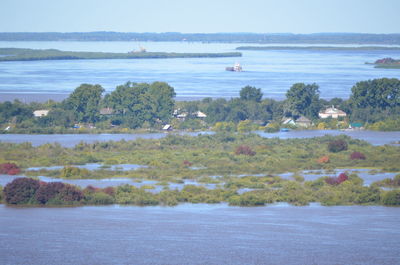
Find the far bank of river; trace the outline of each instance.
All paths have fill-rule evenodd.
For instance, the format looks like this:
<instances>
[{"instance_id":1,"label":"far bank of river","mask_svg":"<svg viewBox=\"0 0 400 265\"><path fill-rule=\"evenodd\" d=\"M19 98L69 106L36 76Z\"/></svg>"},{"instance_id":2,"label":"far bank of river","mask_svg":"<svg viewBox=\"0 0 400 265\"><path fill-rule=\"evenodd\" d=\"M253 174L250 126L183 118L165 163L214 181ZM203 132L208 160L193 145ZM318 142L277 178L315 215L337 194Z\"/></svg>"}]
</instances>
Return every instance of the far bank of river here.
<instances>
[{"instance_id":1,"label":"far bank of river","mask_svg":"<svg viewBox=\"0 0 400 265\"><path fill-rule=\"evenodd\" d=\"M34 146L42 145L48 143L58 143L64 147L72 147L81 142L89 143L110 141L114 141L144 139L159 139L165 137L170 134L196 136L200 134L213 134L214 132L207 131L203 132L180 132L158 133L147 133L125 134L54 134L42 135L20 134L0 134L0 142L17 143L30 142ZM321 137L327 135L337 136L338 135L346 135L356 139L364 140L374 145L394 144L400 142L400 131L388 132L361 130L350 131L330 130L303 130L299 131L293 130L294 131L285 132L267 133L260 131L254 132L265 138L279 138L283 139L304 138Z\"/></svg>"}]
</instances>

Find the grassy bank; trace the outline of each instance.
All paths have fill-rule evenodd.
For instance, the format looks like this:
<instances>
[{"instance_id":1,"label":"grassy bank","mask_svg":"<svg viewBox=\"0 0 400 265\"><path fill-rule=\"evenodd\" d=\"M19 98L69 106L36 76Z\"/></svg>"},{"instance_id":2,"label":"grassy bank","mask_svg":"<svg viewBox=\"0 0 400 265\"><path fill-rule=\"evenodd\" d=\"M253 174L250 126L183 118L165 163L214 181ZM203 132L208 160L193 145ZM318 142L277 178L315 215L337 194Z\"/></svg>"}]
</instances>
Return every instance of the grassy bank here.
<instances>
[{"instance_id":1,"label":"grassy bank","mask_svg":"<svg viewBox=\"0 0 400 265\"><path fill-rule=\"evenodd\" d=\"M94 52L85 52L63 51L52 49L47 49L43 50L37 49L9 48L0 48L0 61L23 61L46 60L71 60L94 59L155 59L178 58L207 58L230 57L240 57L241 53L237 52L223 53L178 53L156 52L140 52L118 53Z\"/></svg>"}]
</instances>

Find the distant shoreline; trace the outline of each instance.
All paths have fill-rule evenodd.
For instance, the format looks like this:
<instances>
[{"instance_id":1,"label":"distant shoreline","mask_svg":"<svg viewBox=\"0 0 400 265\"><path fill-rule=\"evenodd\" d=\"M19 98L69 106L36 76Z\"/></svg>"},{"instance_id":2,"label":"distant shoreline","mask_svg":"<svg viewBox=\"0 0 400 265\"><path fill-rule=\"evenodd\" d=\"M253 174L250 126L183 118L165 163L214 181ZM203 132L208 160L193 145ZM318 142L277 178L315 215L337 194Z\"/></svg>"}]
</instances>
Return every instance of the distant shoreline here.
<instances>
[{"instance_id":1,"label":"distant shoreline","mask_svg":"<svg viewBox=\"0 0 400 265\"><path fill-rule=\"evenodd\" d=\"M86 52L64 51L53 49L37 49L15 48L0 48L0 61L26 61L49 60L76 60L99 59L157 59L180 58L209 58L232 57L240 57L243 55L239 52L209 53L186 53L164 52L135 52L121 53L99 52Z\"/></svg>"},{"instance_id":2,"label":"distant shoreline","mask_svg":"<svg viewBox=\"0 0 400 265\"><path fill-rule=\"evenodd\" d=\"M261 51L266 50L264 51L275 50L294 50L317 51L374 51L378 50L393 51L400 51L400 47L393 47L371 46L349 47L337 46L339 47L331 46L308 46L302 47L296 46L298 47L290 46L240 46L235 49L238 50L252 50Z\"/></svg>"},{"instance_id":3,"label":"distant shoreline","mask_svg":"<svg viewBox=\"0 0 400 265\"><path fill-rule=\"evenodd\" d=\"M304 34L282 33L251 33L247 32L237 33L191 33L169 32L158 33L150 32L145 33L129 32L111 32L99 31L97 32L0 32L0 41L130 41L134 42L139 41L152 41L161 42L165 41L204 42L237 43L289 43L294 44L298 43L307 44L367 44L373 45L375 44L400 45L400 33L388 34L347 33L322 33Z\"/></svg>"}]
</instances>

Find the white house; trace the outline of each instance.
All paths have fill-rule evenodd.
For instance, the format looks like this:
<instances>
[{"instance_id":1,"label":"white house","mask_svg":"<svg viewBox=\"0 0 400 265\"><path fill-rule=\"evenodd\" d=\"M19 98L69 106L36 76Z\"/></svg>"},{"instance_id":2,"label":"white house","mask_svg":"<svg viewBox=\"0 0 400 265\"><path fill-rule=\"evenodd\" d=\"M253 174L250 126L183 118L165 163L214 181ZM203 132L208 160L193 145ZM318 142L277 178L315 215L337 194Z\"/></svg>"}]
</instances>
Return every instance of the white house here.
<instances>
[{"instance_id":1,"label":"white house","mask_svg":"<svg viewBox=\"0 0 400 265\"><path fill-rule=\"evenodd\" d=\"M346 117L347 114L343 111L338 109L333 106L330 108L328 108L324 111L319 113L319 117L323 119L331 117L332 118L336 119L340 117Z\"/></svg>"},{"instance_id":2,"label":"white house","mask_svg":"<svg viewBox=\"0 0 400 265\"><path fill-rule=\"evenodd\" d=\"M206 114L200 111L197 111L195 114L196 117L199 118L205 118L208 116Z\"/></svg>"},{"instance_id":3,"label":"white house","mask_svg":"<svg viewBox=\"0 0 400 265\"><path fill-rule=\"evenodd\" d=\"M48 115L49 111L50 110L37 110L33 112L34 117L44 117Z\"/></svg>"}]
</instances>

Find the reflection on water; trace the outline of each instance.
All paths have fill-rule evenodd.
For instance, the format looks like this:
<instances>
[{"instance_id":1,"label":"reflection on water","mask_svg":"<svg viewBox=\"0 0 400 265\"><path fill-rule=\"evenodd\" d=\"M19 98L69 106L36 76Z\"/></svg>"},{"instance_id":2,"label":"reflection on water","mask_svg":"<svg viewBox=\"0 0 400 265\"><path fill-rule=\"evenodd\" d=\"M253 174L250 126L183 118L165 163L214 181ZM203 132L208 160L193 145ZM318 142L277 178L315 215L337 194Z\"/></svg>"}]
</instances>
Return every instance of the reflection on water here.
<instances>
[{"instance_id":1,"label":"reflection on water","mask_svg":"<svg viewBox=\"0 0 400 265\"><path fill-rule=\"evenodd\" d=\"M324 207L314 204L304 207L276 204L264 207L241 208L228 206L224 204L209 205L201 204L184 204L174 207L158 207L105 206L70 208L12 208L0 205L0 240L2 247L0 258L0 264L235 264L386 264L398 264L400 253L397 249L400 242L400 232L398 228L400 208L372 206L346 206Z\"/></svg>"}]
</instances>

